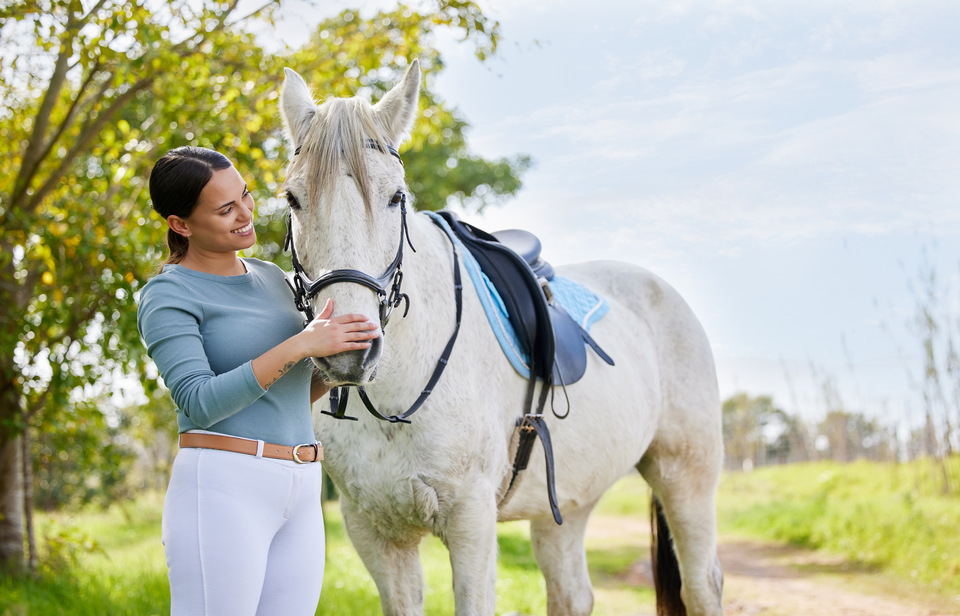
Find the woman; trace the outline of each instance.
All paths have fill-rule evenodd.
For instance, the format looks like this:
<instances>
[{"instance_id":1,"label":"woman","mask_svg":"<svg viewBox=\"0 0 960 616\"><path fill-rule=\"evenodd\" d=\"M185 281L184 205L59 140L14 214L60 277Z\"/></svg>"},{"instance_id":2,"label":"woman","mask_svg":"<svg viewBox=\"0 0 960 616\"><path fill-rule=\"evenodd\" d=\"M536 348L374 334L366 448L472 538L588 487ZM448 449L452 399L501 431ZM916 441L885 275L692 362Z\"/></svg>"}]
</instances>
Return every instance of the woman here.
<instances>
[{"instance_id":1,"label":"woman","mask_svg":"<svg viewBox=\"0 0 960 616\"><path fill-rule=\"evenodd\" d=\"M314 614L319 600L324 566L324 533L320 503L322 446L315 442L309 405L327 390L320 379L314 379L309 358L369 347L380 327L361 315L351 314L330 318L334 307L329 299L318 317L304 328L281 269L258 259L238 258L237 252L255 245L253 199L241 175L223 155L203 148L185 147L170 151L157 161L149 178L153 208L167 221L170 255L161 270L141 291L138 321L140 333L177 407L180 445L164 504L162 530L171 590L172 614Z\"/></svg>"}]
</instances>

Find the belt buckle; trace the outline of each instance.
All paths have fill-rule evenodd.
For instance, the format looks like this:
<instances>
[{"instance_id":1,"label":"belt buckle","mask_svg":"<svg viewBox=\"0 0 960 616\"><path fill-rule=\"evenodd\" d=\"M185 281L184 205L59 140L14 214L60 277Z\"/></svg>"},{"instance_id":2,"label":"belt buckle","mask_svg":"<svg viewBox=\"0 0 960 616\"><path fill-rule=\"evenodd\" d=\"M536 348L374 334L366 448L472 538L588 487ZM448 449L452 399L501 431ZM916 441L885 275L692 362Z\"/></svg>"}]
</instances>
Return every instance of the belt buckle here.
<instances>
[{"instance_id":1,"label":"belt buckle","mask_svg":"<svg viewBox=\"0 0 960 616\"><path fill-rule=\"evenodd\" d=\"M294 461L299 464L304 464L309 462L299 458L299 448L306 446L300 443L293 448L292 456Z\"/></svg>"},{"instance_id":2,"label":"belt buckle","mask_svg":"<svg viewBox=\"0 0 960 616\"><path fill-rule=\"evenodd\" d=\"M318 445L314 443L308 444L301 444L294 446L292 454L293 459L296 463L300 464L304 464L318 461L319 453L319 449ZM299 449L302 447L313 447L315 452L315 458L313 461L305 460L301 460L299 456Z\"/></svg>"}]
</instances>

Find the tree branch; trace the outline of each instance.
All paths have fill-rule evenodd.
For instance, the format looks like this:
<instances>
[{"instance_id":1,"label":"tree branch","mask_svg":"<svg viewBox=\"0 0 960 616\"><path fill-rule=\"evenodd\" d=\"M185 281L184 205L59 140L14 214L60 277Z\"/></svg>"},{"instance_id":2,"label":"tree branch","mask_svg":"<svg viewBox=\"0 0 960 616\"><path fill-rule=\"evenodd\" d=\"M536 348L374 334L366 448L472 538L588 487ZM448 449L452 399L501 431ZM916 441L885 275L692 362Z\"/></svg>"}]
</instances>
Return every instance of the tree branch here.
<instances>
[{"instance_id":1,"label":"tree branch","mask_svg":"<svg viewBox=\"0 0 960 616\"><path fill-rule=\"evenodd\" d=\"M98 55L96 61L89 74L80 87L65 118L60 124L56 132L48 141L40 158L41 161L47 158L50 153L63 135L73 123L79 113L81 108L86 106L86 104L81 104L81 100L85 91L92 81L98 71L100 63L100 56ZM88 99L94 101L101 99L103 95L109 86L109 79L106 80L97 93Z\"/></svg>"},{"instance_id":2,"label":"tree branch","mask_svg":"<svg viewBox=\"0 0 960 616\"><path fill-rule=\"evenodd\" d=\"M44 97L34 119L33 128L26 150L23 155L20 168L11 198L13 208L22 207L22 201L42 159L46 133L48 129L51 115L61 91L66 81L68 66L73 47L73 30L69 29L72 24L72 18L68 23L68 32L61 44L60 53L58 57Z\"/></svg>"},{"instance_id":3,"label":"tree branch","mask_svg":"<svg viewBox=\"0 0 960 616\"><path fill-rule=\"evenodd\" d=\"M80 20L81 23L86 23L99 9L103 7L107 0L99 0Z\"/></svg>"},{"instance_id":4,"label":"tree branch","mask_svg":"<svg viewBox=\"0 0 960 616\"><path fill-rule=\"evenodd\" d=\"M100 61L99 55L90 74L83 84L71 106L70 112L53 137L49 141L45 138L50 126L50 119L60 94L66 82L66 76L70 68L69 61L73 53L73 43L82 25L88 22L103 6L107 0L99 0L86 14L78 18L72 10L65 26L59 55L42 101L34 120L32 133L23 156L11 200L13 207L24 208L22 201L43 160L49 155L55 144L72 120L71 115L84 90L93 78ZM31 198L31 207L40 201Z\"/></svg>"},{"instance_id":5,"label":"tree branch","mask_svg":"<svg viewBox=\"0 0 960 616\"><path fill-rule=\"evenodd\" d=\"M230 23L228 27L232 27L255 17L272 5L280 6L280 0L270 0L253 11L242 17ZM234 5L231 9L231 12L236 5L235 2Z\"/></svg>"},{"instance_id":6,"label":"tree branch","mask_svg":"<svg viewBox=\"0 0 960 616\"><path fill-rule=\"evenodd\" d=\"M155 77L151 76L138 82L118 98L83 131L73 146L63 158L58 168L53 171L42 186L32 196L27 206L31 209L37 207L41 201L57 184L62 177L66 174L77 155L86 148L108 122L140 91L152 85Z\"/></svg>"}]
</instances>

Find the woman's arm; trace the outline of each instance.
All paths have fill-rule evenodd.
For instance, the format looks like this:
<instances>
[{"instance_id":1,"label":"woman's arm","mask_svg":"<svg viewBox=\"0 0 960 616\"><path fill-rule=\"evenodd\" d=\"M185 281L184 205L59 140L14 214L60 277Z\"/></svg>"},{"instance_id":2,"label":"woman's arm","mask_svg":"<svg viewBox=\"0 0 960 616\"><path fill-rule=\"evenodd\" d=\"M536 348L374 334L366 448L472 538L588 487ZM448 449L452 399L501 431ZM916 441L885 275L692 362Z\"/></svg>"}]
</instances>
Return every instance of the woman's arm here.
<instances>
[{"instance_id":1,"label":"woman's arm","mask_svg":"<svg viewBox=\"0 0 960 616\"><path fill-rule=\"evenodd\" d=\"M143 289L138 313L138 327L147 347L148 354L154 361L178 409L196 425L204 429L225 419L253 403L264 394L265 390L293 365L307 356L321 356L370 345L367 341L379 335L378 326L356 315L346 315L330 320L318 317L305 329L253 360L249 360L226 372L214 373L207 357L199 327L203 310L201 303L176 280L156 278ZM320 316L327 317L332 313L332 304L327 304Z\"/></svg>"}]
</instances>

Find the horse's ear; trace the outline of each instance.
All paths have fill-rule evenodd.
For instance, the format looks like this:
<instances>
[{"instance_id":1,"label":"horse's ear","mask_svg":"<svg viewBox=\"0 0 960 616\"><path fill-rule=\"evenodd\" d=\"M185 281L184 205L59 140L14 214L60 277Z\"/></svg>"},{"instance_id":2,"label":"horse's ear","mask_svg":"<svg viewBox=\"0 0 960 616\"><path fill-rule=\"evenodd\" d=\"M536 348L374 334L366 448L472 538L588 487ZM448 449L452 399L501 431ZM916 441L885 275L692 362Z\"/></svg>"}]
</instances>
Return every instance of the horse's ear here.
<instances>
[{"instance_id":1,"label":"horse's ear","mask_svg":"<svg viewBox=\"0 0 960 616\"><path fill-rule=\"evenodd\" d=\"M408 137L413 125L418 107L418 100L421 77L419 61L415 59L408 68L402 81L389 91L373 108L375 118L388 139L398 146Z\"/></svg>"},{"instance_id":2,"label":"horse's ear","mask_svg":"<svg viewBox=\"0 0 960 616\"><path fill-rule=\"evenodd\" d=\"M298 73L288 68L284 68L285 78L280 97L280 109L286 134L293 148L297 148L301 145L310 122L316 113L316 104L305 81Z\"/></svg>"}]
</instances>

